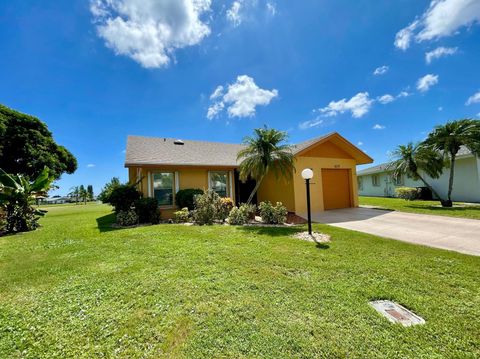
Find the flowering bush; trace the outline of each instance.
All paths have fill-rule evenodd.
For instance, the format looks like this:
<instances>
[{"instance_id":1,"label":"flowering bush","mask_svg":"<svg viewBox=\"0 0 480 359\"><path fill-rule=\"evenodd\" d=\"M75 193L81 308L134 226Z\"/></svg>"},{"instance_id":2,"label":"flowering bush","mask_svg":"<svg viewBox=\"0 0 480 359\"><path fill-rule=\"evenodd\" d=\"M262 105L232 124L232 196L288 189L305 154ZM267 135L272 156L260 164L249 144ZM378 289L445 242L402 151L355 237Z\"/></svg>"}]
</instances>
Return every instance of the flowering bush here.
<instances>
[{"instance_id":1,"label":"flowering bush","mask_svg":"<svg viewBox=\"0 0 480 359\"><path fill-rule=\"evenodd\" d=\"M231 198L225 197L220 199L220 203L217 214L216 218L222 221L223 222L227 219L231 211L234 206L233 201Z\"/></svg>"},{"instance_id":2,"label":"flowering bush","mask_svg":"<svg viewBox=\"0 0 480 359\"><path fill-rule=\"evenodd\" d=\"M193 217L195 222L200 225L209 225L213 224L214 220L218 218L218 214L222 205L221 199L217 193L213 191L209 190L204 193L200 195L195 196L194 201L195 209L193 212Z\"/></svg>"},{"instance_id":3,"label":"flowering bush","mask_svg":"<svg viewBox=\"0 0 480 359\"><path fill-rule=\"evenodd\" d=\"M274 206L268 201L264 202L261 202L259 206L260 215L263 223L272 224L282 224L286 221L288 212L285 206L281 202L277 202L275 206Z\"/></svg>"},{"instance_id":4,"label":"flowering bush","mask_svg":"<svg viewBox=\"0 0 480 359\"><path fill-rule=\"evenodd\" d=\"M177 223L185 223L189 221L190 212L189 211L188 207L185 207L180 210L175 212L174 213L174 222Z\"/></svg>"},{"instance_id":5,"label":"flowering bush","mask_svg":"<svg viewBox=\"0 0 480 359\"><path fill-rule=\"evenodd\" d=\"M138 216L134 210L131 209L126 211L121 210L117 212L116 219L116 223L121 226L125 227L137 225L139 220Z\"/></svg>"}]
</instances>

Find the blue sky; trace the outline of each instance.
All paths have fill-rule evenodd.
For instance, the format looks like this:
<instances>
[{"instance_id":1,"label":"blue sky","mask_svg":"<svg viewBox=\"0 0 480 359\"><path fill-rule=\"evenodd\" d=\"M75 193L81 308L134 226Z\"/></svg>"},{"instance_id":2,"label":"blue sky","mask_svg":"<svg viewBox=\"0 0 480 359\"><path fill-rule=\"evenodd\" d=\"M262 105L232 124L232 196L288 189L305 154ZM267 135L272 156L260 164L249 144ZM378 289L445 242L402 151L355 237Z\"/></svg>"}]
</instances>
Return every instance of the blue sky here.
<instances>
[{"instance_id":1,"label":"blue sky","mask_svg":"<svg viewBox=\"0 0 480 359\"><path fill-rule=\"evenodd\" d=\"M92 184L96 192L114 175L126 180L127 171L123 167L126 138L128 134L232 142L239 142L255 128L264 125L288 131L292 144L335 130L363 149L379 163L388 160L388 151L402 143L421 140L434 125L462 117L477 117L480 112L480 0L446 0L432 1L408 0L386 1L309 0L301 1L259 0L218 1L212 0L70 0L0 1L0 34L2 41L0 61L0 103L38 117L47 123L57 142L67 147L78 158L79 168L75 174L62 176L58 193L65 194L71 186Z\"/></svg>"}]
</instances>

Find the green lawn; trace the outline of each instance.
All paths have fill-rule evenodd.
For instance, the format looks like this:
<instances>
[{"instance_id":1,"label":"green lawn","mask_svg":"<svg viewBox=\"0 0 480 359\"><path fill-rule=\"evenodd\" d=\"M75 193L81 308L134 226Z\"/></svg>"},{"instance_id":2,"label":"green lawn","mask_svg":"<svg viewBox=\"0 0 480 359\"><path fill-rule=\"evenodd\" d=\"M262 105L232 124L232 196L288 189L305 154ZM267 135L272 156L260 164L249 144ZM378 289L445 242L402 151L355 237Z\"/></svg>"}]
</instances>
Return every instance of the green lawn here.
<instances>
[{"instance_id":1,"label":"green lawn","mask_svg":"<svg viewBox=\"0 0 480 359\"><path fill-rule=\"evenodd\" d=\"M480 205L469 205L461 203L454 203L454 207L450 208L443 208L438 201L422 201L418 200L412 201L407 201L403 199L396 198L374 197L368 197L360 196L359 199L360 205L366 205L404 212L438 215L457 217L476 219L480 219Z\"/></svg>"},{"instance_id":2,"label":"green lawn","mask_svg":"<svg viewBox=\"0 0 480 359\"><path fill-rule=\"evenodd\" d=\"M295 358L326 357L452 358L480 356L480 258L400 242L321 225L313 228L331 234L333 241L327 246L293 239L288 236L298 230L294 228L210 227L191 227L179 225L148 226L132 229L112 229L110 208L103 205L50 207L50 212L42 221L43 227L35 232L0 238L0 358L105 357L182 357L205 358L222 357L239 358L246 357ZM380 298L394 299L427 319L427 325L407 328L391 324L368 306L367 301Z\"/></svg>"}]
</instances>

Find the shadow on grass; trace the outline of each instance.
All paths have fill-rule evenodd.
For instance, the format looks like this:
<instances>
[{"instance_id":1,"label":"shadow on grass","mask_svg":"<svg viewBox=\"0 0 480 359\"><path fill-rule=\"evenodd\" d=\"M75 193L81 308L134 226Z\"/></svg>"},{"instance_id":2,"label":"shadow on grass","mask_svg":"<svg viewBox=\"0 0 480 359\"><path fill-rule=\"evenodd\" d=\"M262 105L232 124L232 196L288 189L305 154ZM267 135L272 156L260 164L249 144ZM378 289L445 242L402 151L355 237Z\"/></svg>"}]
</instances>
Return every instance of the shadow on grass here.
<instances>
[{"instance_id":1,"label":"shadow on grass","mask_svg":"<svg viewBox=\"0 0 480 359\"><path fill-rule=\"evenodd\" d=\"M110 213L110 214L100 217L96 218L97 226L100 232L108 232L117 230L121 230L122 228L116 227L112 227L112 224L116 223L115 222L115 213Z\"/></svg>"},{"instance_id":2,"label":"shadow on grass","mask_svg":"<svg viewBox=\"0 0 480 359\"><path fill-rule=\"evenodd\" d=\"M260 235L276 236L289 236L302 231L303 227L279 227L259 226L240 226L238 228L246 233L252 233Z\"/></svg>"}]
</instances>

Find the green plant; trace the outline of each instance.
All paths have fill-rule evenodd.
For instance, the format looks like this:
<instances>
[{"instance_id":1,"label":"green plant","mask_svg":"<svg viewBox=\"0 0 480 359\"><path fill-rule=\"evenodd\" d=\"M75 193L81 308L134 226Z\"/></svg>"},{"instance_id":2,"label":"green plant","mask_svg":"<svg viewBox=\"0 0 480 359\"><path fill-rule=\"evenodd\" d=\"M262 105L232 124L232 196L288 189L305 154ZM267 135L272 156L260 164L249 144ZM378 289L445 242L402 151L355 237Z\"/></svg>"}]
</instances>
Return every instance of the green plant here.
<instances>
[{"instance_id":1,"label":"green plant","mask_svg":"<svg viewBox=\"0 0 480 359\"><path fill-rule=\"evenodd\" d=\"M248 222L249 218L248 217L248 213L240 207L238 207L234 206L230 212L228 219L229 224L234 225L242 225Z\"/></svg>"},{"instance_id":2,"label":"green plant","mask_svg":"<svg viewBox=\"0 0 480 359\"><path fill-rule=\"evenodd\" d=\"M131 209L127 210L121 210L116 213L116 223L121 226L124 227L133 226L138 224L139 222L139 218L137 214L134 209Z\"/></svg>"},{"instance_id":3,"label":"green plant","mask_svg":"<svg viewBox=\"0 0 480 359\"><path fill-rule=\"evenodd\" d=\"M102 201L104 203L109 203L109 199L111 194L113 190L121 185L121 183L118 177L114 177L110 180L111 181L105 184L97 198Z\"/></svg>"},{"instance_id":4,"label":"green plant","mask_svg":"<svg viewBox=\"0 0 480 359\"><path fill-rule=\"evenodd\" d=\"M194 197L197 195L203 194L205 192L204 191L200 189L196 189L190 188L188 189L183 189L178 191L175 196L175 201L179 208L183 208L186 207L190 210L194 210Z\"/></svg>"},{"instance_id":5,"label":"green plant","mask_svg":"<svg viewBox=\"0 0 480 359\"><path fill-rule=\"evenodd\" d=\"M110 203L114 208L115 212L123 211L127 211L131 209L135 201L141 197L141 193L137 190L135 186L130 184L123 184L113 189L108 199L108 203Z\"/></svg>"},{"instance_id":6,"label":"green plant","mask_svg":"<svg viewBox=\"0 0 480 359\"><path fill-rule=\"evenodd\" d=\"M45 194L50 187L54 179L50 174L48 168L44 169L33 182L29 182L28 178L22 175L11 175L0 169L0 205L3 209L6 223L5 228L6 232L21 232L33 230L38 227L38 221L39 217L44 215L45 212L34 208L33 206L36 196Z\"/></svg>"},{"instance_id":7,"label":"green plant","mask_svg":"<svg viewBox=\"0 0 480 359\"><path fill-rule=\"evenodd\" d=\"M180 210L174 212L174 222L177 223L185 223L189 221L190 213L189 209L186 207L185 207Z\"/></svg>"},{"instance_id":8,"label":"green plant","mask_svg":"<svg viewBox=\"0 0 480 359\"><path fill-rule=\"evenodd\" d=\"M221 206L221 199L217 193L213 191L209 190L204 193L194 196L195 208L193 212L193 217L196 223L200 225L208 224L209 225L213 224L214 220L218 218L219 210Z\"/></svg>"},{"instance_id":9,"label":"green plant","mask_svg":"<svg viewBox=\"0 0 480 359\"><path fill-rule=\"evenodd\" d=\"M443 207L452 207L451 195L453 188L455 165L457 155L461 147L466 146L475 156L480 156L480 120L463 119L463 120L448 122L444 125L438 126L430 133L424 143L424 145L433 150L443 154L444 158L450 160L450 170L447 197L447 200L441 201Z\"/></svg>"},{"instance_id":10,"label":"green plant","mask_svg":"<svg viewBox=\"0 0 480 359\"><path fill-rule=\"evenodd\" d=\"M281 202L277 202L274 207L269 201L259 203L259 208L260 214L263 223L272 224L283 224L286 220L288 212L285 206Z\"/></svg>"},{"instance_id":11,"label":"green plant","mask_svg":"<svg viewBox=\"0 0 480 359\"><path fill-rule=\"evenodd\" d=\"M233 201L230 197L224 197L220 199L220 202L217 214L217 219L218 219L224 222L228 217L230 212L234 206Z\"/></svg>"},{"instance_id":12,"label":"green plant","mask_svg":"<svg viewBox=\"0 0 480 359\"><path fill-rule=\"evenodd\" d=\"M287 133L273 129L269 129L265 126L264 128L258 128L254 130L255 132L254 136L248 136L243 141L245 148L239 151L237 158L240 162L239 171L241 180L244 181L250 177L256 180L256 184L246 203L250 204L262 181L269 171L273 170L278 177L282 176L290 180L294 169L294 158L291 146L284 143L288 138Z\"/></svg>"},{"instance_id":13,"label":"green plant","mask_svg":"<svg viewBox=\"0 0 480 359\"><path fill-rule=\"evenodd\" d=\"M417 188L407 187L399 187L395 189L396 197L411 201L419 198L419 192Z\"/></svg>"},{"instance_id":14,"label":"green plant","mask_svg":"<svg viewBox=\"0 0 480 359\"><path fill-rule=\"evenodd\" d=\"M160 215L158 207L158 202L156 198L138 198L134 203L135 211L139 218L139 223L147 223L158 224L160 220Z\"/></svg>"}]
</instances>

